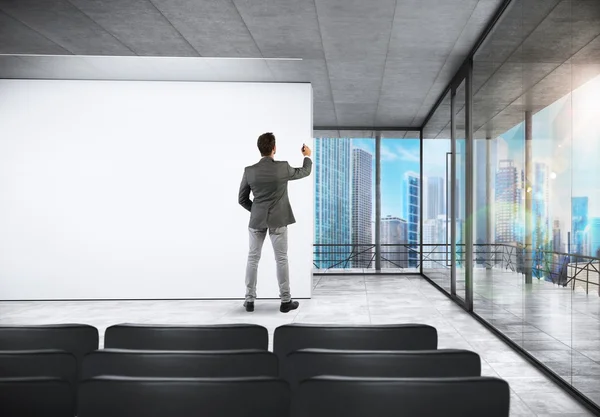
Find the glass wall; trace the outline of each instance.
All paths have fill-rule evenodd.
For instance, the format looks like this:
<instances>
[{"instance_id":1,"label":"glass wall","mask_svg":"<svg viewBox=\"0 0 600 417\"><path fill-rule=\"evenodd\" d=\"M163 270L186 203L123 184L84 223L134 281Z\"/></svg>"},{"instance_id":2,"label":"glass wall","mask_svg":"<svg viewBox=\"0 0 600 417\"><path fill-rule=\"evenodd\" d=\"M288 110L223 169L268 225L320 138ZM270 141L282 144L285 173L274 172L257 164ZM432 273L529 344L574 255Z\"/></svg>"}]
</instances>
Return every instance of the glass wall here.
<instances>
[{"instance_id":1,"label":"glass wall","mask_svg":"<svg viewBox=\"0 0 600 417\"><path fill-rule=\"evenodd\" d=\"M473 61L474 206L473 233L474 312L485 319L590 400L600 404L600 163L600 1L514 0L475 54Z\"/></svg>"},{"instance_id":2,"label":"glass wall","mask_svg":"<svg viewBox=\"0 0 600 417\"><path fill-rule=\"evenodd\" d=\"M466 81L464 78L454 92L453 110L454 124L454 135L455 141L452 160L454 167L451 178L454 178L454 200L453 198L454 209L451 213L451 221L454 228L454 236L453 240L454 246L454 252L455 294L463 301L465 301L466 287L466 251L467 213L466 209L467 181L467 131L466 108Z\"/></svg>"},{"instance_id":3,"label":"glass wall","mask_svg":"<svg viewBox=\"0 0 600 417\"><path fill-rule=\"evenodd\" d=\"M420 265L420 197L421 189L420 166L420 132L382 132L381 145L381 267L388 272L411 272L418 273Z\"/></svg>"},{"instance_id":4,"label":"glass wall","mask_svg":"<svg viewBox=\"0 0 600 417\"><path fill-rule=\"evenodd\" d=\"M316 272L341 272L374 273L376 269L376 199L376 145L375 132L359 131L330 131L315 139L314 159L315 197L315 236L314 265ZM380 241L381 270L388 273L420 273L420 194L421 190L420 167L420 132L386 131L380 133L381 211Z\"/></svg>"},{"instance_id":5,"label":"glass wall","mask_svg":"<svg viewBox=\"0 0 600 417\"><path fill-rule=\"evenodd\" d=\"M375 192L375 140L370 132L353 132L355 136L360 133L365 137L353 137L345 132L321 132L328 133L327 137L315 138L314 153L315 205L315 235L314 266L317 272L340 270L347 272L361 272L375 268L374 256Z\"/></svg>"},{"instance_id":6,"label":"glass wall","mask_svg":"<svg viewBox=\"0 0 600 417\"><path fill-rule=\"evenodd\" d=\"M450 193L451 185L450 181L451 125L451 104L450 93L448 93L423 129L423 249L423 273L448 292L451 292L450 231Z\"/></svg>"}]
</instances>

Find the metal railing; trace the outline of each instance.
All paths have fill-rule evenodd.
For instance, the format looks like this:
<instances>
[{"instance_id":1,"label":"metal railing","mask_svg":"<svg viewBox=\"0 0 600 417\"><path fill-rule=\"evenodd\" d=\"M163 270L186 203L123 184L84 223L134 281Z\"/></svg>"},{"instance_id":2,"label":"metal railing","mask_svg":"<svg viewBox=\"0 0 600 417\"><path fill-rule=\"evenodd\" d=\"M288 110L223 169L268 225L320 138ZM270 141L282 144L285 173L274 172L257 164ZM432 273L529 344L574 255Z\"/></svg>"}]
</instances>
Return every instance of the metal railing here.
<instances>
[{"instance_id":1,"label":"metal railing","mask_svg":"<svg viewBox=\"0 0 600 417\"><path fill-rule=\"evenodd\" d=\"M474 267L480 267L490 269L500 269L526 275L528 266L531 265L531 273L532 277L545 280L564 287L571 286L573 290L578 288L584 290L586 294L590 292L590 286L594 286L600 296L600 258L538 249L527 251L524 245L497 243L493 244L474 244ZM423 244L423 253L424 273L428 269L450 268L451 264L450 244ZM456 258L457 266L464 267L465 257L465 244L456 244Z\"/></svg>"},{"instance_id":2,"label":"metal railing","mask_svg":"<svg viewBox=\"0 0 600 417\"><path fill-rule=\"evenodd\" d=\"M314 268L321 270L340 269L350 269L354 268L365 269L375 269L376 244L314 244L313 261ZM382 269L418 269L420 266L420 256L419 245L413 244L381 244L381 265Z\"/></svg>"},{"instance_id":3,"label":"metal railing","mask_svg":"<svg viewBox=\"0 0 600 417\"><path fill-rule=\"evenodd\" d=\"M590 285L596 286L596 291L600 296L600 259L592 257L566 253L550 251L539 249L534 251L533 258L533 275L537 278L543 278L564 287L571 286L574 291L577 288L583 289L589 295Z\"/></svg>"},{"instance_id":4,"label":"metal railing","mask_svg":"<svg viewBox=\"0 0 600 417\"><path fill-rule=\"evenodd\" d=\"M571 286L573 290L579 289L589 293L592 287L600 296L600 258L536 249L529 251L522 245L500 243L488 244L474 244L473 264L474 268L498 269L527 275L527 268L531 265L531 277L542 279L564 287ZM451 265L451 244L423 244L420 250L420 245L410 244L381 244L381 269L405 269L413 271L420 268L421 251L424 273L429 269L449 269ZM375 244L314 244L313 263L315 268L320 270L341 269L375 269ZM465 268L465 245L458 243L456 247L456 262L458 267Z\"/></svg>"}]
</instances>

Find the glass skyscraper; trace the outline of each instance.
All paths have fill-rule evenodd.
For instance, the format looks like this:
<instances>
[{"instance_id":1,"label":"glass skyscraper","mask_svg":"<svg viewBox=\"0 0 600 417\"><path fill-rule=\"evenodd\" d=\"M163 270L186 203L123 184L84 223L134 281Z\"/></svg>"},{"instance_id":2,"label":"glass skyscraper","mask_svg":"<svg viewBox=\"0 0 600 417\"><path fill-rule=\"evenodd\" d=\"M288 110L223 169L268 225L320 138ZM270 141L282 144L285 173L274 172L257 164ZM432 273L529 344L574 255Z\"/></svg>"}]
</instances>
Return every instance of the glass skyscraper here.
<instances>
[{"instance_id":1,"label":"glass skyscraper","mask_svg":"<svg viewBox=\"0 0 600 417\"><path fill-rule=\"evenodd\" d=\"M584 255L584 236L585 230L588 224L588 203L589 205L588 197L573 197L572 200L571 212L572 216L572 243L571 252L575 254Z\"/></svg>"},{"instance_id":2,"label":"glass skyscraper","mask_svg":"<svg viewBox=\"0 0 600 417\"><path fill-rule=\"evenodd\" d=\"M351 205L350 195L351 155L351 140L346 138L333 139L315 138L315 164L314 168L315 178L315 244L337 244L348 245L351 241L351 223L350 219ZM350 256L351 248L344 246L320 247L316 246L314 259L316 268L345 267L345 261Z\"/></svg>"},{"instance_id":3,"label":"glass skyscraper","mask_svg":"<svg viewBox=\"0 0 600 417\"><path fill-rule=\"evenodd\" d=\"M446 205L444 189L444 179L440 177L431 177L427 179L427 190L426 197L427 201L426 208L427 210L425 214L427 219L437 219L440 214L445 214L445 205Z\"/></svg>"},{"instance_id":4,"label":"glass skyscraper","mask_svg":"<svg viewBox=\"0 0 600 417\"><path fill-rule=\"evenodd\" d=\"M496 207L495 208L495 234L497 243L513 243L517 241L518 201L519 196L517 192L518 184L518 174L513 160L501 160L498 164L498 168L496 173L495 196Z\"/></svg>"},{"instance_id":5,"label":"glass skyscraper","mask_svg":"<svg viewBox=\"0 0 600 417\"><path fill-rule=\"evenodd\" d=\"M381 219L381 245L395 245L393 246L382 246L382 268L404 268L408 267L408 256L405 245L408 243L407 229L408 229L406 220L396 217L388 216Z\"/></svg>"},{"instance_id":6,"label":"glass skyscraper","mask_svg":"<svg viewBox=\"0 0 600 417\"><path fill-rule=\"evenodd\" d=\"M418 249L419 242L420 210L420 195L421 183L419 173L408 172L404 175L403 188L403 216L406 220L407 224L408 238L408 243L411 249L408 257L410 267L417 267L419 258Z\"/></svg>"},{"instance_id":7,"label":"glass skyscraper","mask_svg":"<svg viewBox=\"0 0 600 417\"><path fill-rule=\"evenodd\" d=\"M534 168L534 181L532 189L532 210L533 220L532 218L533 228L532 244L534 250L542 248L545 249L549 239L550 226L549 221L549 169L547 165L543 163L535 163Z\"/></svg>"},{"instance_id":8,"label":"glass skyscraper","mask_svg":"<svg viewBox=\"0 0 600 417\"><path fill-rule=\"evenodd\" d=\"M354 255L352 265L356 268L367 268L375 265L371 263L372 251L368 245L373 245L372 228L372 215L373 203L372 199L373 177L373 155L365 150L356 148L352 150L352 188L351 223L352 245L359 245L352 248L358 255Z\"/></svg>"},{"instance_id":9,"label":"glass skyscraper","mask_svg":"<svg viewBox=\"0 0 600 417\"><path fill-rule=\"evenodd\" d=\"M590 219L589 224L588 236L589 244L588 252L590 253L584 254L596 258L600 258L600 217L595 217Z\"/></svg>"}]
</instances>

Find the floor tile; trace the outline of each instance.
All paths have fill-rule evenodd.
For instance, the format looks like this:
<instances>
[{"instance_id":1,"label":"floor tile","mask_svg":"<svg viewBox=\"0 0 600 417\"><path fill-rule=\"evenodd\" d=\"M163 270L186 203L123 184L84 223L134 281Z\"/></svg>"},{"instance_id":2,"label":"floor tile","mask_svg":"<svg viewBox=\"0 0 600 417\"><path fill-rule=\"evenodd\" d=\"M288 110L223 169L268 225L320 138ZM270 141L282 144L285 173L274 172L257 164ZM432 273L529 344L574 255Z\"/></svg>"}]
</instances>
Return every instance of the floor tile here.
<instances>
[{"instance_id":1,"label":"floor tile","mask_svg":"<svg viewBox=\"0 0 600 417\"><path fill-rule=\"evenodd\" d=\"M38 302L0 302L0 324L31 324L80 322L92 324L99 329L102 347L104 331L110 325L123 322L169 324L254 323L266 326L270 336L269 346L272 350L274 332L278 326L289 323L322 323L355 325L370 324L420 323L434 326L438 331L438 347L443 348L458 348L472 350L481 354L483 375L506 378L511 387L511 416L544 415L582 416L590 414L502 341L425 280L416 276L355 276L327 275L315 277L313 299L300 301L300 308L287 314L280 313L278 300L257 300L254 313L246 313L240 300L92 301ZM485 306L485 314L504 328L507 333L565 371L565 364L575 364L576 374L572 380L600 402L600 394L592 389L599 383L595 378L596 344L595 339L581 340L582 353L574 350L559 341L561 337L570 342L571 330L577 328L579 339L588 332L596 332L595 323L600 323L600 303L597 311L588 302L584 318L578 321L578 327L561 320L559 313L552 313L553 322L549 325L547 305L558 305L557 311L567 311L572 305L564 306L559 299L547 298L543 304L524 299L516 280L510 280L512 292L495 299L501 306L479 297L479 306ZM522 319L522 315L527 315L527 322ZM585 365L594 371L585 371Z\"/></svg>"}]
</instances>

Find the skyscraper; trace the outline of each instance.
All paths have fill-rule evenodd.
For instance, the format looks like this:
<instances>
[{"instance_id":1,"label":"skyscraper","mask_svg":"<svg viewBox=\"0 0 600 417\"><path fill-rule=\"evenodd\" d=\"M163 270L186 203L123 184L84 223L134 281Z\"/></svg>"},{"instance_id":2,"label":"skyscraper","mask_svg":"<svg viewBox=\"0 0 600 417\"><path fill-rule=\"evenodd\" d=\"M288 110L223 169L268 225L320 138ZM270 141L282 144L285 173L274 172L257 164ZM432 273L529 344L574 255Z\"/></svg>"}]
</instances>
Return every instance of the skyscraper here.
<instances>
[{"instance_id":1,"label":"skyscraper","mask_svg":"<svg viewBox=\"0 0 600 417\"><path fill-rule=\"evenodd\" d=\"M482 140L474 140L475 157L477 162L474 167L475 209L474 215L475 221L474 240L476 244L482 244L491 243L491 236L487 236L488 217L491 209L487 203L488 184L487 171L488 165L483 161L487 161L487 151L488 141L491 145L491 140L486 139ZM479 265L484 261L481 255L478 259Z\"/></svg>"},{"instance_id":2,"label":"skyscraper","mask_svg":"<svg viewBox=\"0 0 600 417\"><path fill-rule=\"evenodd\" d=\"M361 246L355 246L354 251L360 254L353 257L352 264L354 268L367 268L371 264L372 250L364 245L371 245L373 242L372 231L373 181L372 170L373 172L373 155L362 149L352 149L352 189L351 196L352 200L351 211L351 224L352 244Z\"/></svg>"},{"instance_id":3,"label":"skyscraper","mask_svg":"<svg viewBox=\"0 0 600 417\"><path fill-rule=\"evenodd\" d=\"M533 232L532 241L533 249L545 248L548 242L550 229L549 220L549 167L544 163L536 162L534 165L534 178L532 186L532 228Z\"/></svg>"},{"instance_id":4,"label":"skyscraper","mask_svg":"<svg viewBox=\"0 0 600 417\"><path fill-rule=\"evenodd\" d=\"M343 138L336 139L318 138L315 141L315 244L349 244L351 240L350 228L351 224L350 218L351 204L350 198L351 150L351 139ZM318 268L328 268L338 264L339 268L350 255L350 247L316 247L314 261Z\"/></svg>"},{"instance_id":5,"label":"skyscraper","mask_svg":"<svg viewBox=\"0 0 600 417\"><path fill-rule=\"evenodd\" d=\"M407 224L406 220L396 217L388 216L381 219L381 244L397 245L399 246L382 246L382 268L404 268L408 267L408 255L406 245L408 243L407 228Z\"/></svg>"},{"instance_id":6,"label":"skyscraper","mask_svg":"<svg viewBox=\"0 0 600 417\"><path fill-rule=\"evenodd\" d=\"M427 180L427 192L426 219L437 219L437 215L445 214L445 205L446 205L444 189L444 179L440 177L429 177Z\"/></svg>"},{"instance_id":7,"label":"skyscraper","mask_svg":"<svg viewBox=\"0 0 600 417\"><path fill-rule=\"evenodd\" d=\"M584 231L588 224L588 206L589 204L588 197L572 197L571 213L572 223L572 238L573 240L571 249L572 253L577 254L584 255L583 238L584 240Z\"/></svg>"},{"instance_id":8,"label":"skyscraper","mask_svg":"<svg viewBox=\"0 0 600 417\"><path fill-rule=\"evenodd\" d=\"M417 267L419 257L418 253L419 237L420 215L420 196L421 184L419 174L412 172L406 172L404 176L403 187L403 217L407 220L408 240L411 250L409 254L409 267Z\"/></svg>"},{"instance_id":9,"label":"skyscraper","mask_svg":"<svg viewBox=\"0 0 600 417\"><path fill-rule=\"evenodd\" d=\"M553 223L552 236L552 252L564 253L562 246L561 236L560 221L556 218ZM560 279L563 258L560 255L554 254L552 256L552 281L558 283Z\"/></svg>"},{"instance_id":10,"label":"skyscraper","mask_svg":"<svg viewBox=\"0 0 600 417\"><path fill-rule=\"evenodd\" d=\"M525 173L523 169L521 169L520 174L520 179L518 183L517 190L517 209L516 232L516 238L517 242L524 243L525 237L525 197L526 193L525 186Z\"/></svg>"},{"instance_id":11,"label":"skyscraper","mask_svg":"<svg viewBox=\"0 0 600 417\"><path fill-rule=\"evenodd\" d=\"M561 237L560 221L557 219L555 219L553 225L553 231L552 235L553 235L552 241L553 251L556 252L564 252Z\"/></svg>"},{"instance_id":12,"label":"skyscraper","mask_svg":"<svg viewBox=\"0 0 600 417\"><path fill-rule=\"evenodd\" d=\"M589 231L590 251L589 256L593 257L600 258L600 217L595 217L590 219L589 224Z\"/></svg>"},{"instance_id":13,"label":"skyscraper","mask_svg":"<svg viewBox=\"0 0 600 417\"><path fill-rule=\"evenodd\" d=\"M518 200L519 195L517 191L518 183L517 169L514 164L514 160L499 160L496 174L495 195L496 208L495 206L495 234L497 243L512 243L517 241Z\"/></svg>"},{"instance_id":14,"label":"skyscraper","mask_svg":"<svg viewBox=\"0 0 600 417\"><path fill-rule=\"evenodd\" d=\"M423 249L423 268L426 269L441 268L441 266L434 261L441 259L442 254L440 249L443 249L443 245L446 241L440 241L438 227L438 219L428 219L423 221L423 242L424 246Z\"/></svg>"}]
</instances>

